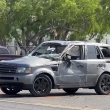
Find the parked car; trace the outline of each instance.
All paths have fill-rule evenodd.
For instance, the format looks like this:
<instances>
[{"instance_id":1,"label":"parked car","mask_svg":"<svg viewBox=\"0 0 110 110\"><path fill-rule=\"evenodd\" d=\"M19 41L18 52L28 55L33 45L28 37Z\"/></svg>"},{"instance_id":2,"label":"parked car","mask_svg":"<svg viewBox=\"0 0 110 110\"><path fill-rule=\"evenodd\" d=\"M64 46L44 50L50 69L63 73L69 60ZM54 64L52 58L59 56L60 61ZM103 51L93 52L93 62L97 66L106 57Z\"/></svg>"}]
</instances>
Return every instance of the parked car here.
<instances>
[{"instance_id":1,"label":"parked car","mask_svg":"<svg viewBox=\"0 0 110 110\"><path fill-rule=\"evenodd\" d=\"M8 47L0 46L0 55L3 54L10 54L10 51L6 48Z\"/></svg>"},{"instance_id":2,"label":"parked car","mask_svg":"<svg viewBox=\"0 0 110 110\"><path fill-rule=\"evenodd\" d=\"M22 90L29 90L32 95L35 96L45 96L49 94L52 88L53 89L63 89L66 93L71 94L75 93L79 88L84 88L95 89L96 93L102 95L106 95L110 93L110 56L109 52L105 54L102 50L105 49L110 49L110 46L106 44L95 43L91 43L78 41L47 41L42 43L27 56L20 58L12 60L2 61L0 63L0 85L1 89L5 94L12 95L16 94Z\"/></svg>"},{"instance_id":3,"label":"parked car","mask_svg":"<svg viewBox=\"0 0 110 110\"><path fill-rule=\"evenodd\" d=\"M10 54L10 52L7 47L1 46L0 47L0 61L3 60L7 60L23 57L20 55L14 55Z\"/></svg>"}]
</instances>

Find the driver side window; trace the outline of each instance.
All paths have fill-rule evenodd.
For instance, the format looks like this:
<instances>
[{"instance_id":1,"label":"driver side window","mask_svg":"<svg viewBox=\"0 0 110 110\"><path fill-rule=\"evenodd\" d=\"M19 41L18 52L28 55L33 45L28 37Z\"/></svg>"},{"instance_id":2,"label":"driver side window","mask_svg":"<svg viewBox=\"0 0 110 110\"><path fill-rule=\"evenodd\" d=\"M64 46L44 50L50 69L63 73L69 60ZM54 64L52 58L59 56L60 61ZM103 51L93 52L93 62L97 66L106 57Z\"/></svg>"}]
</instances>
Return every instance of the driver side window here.
<instances>
[{"instance_id":1,"label":"driver side window","mask_svg":"<svg viewBox=\"0 0 110 110\"><path fill-rule=\"evenodd\" d=\"M80 53L80 47L76 45L77 46L74 46L66 53L71 56L71 60L75 60L80 59L80 55L81 51Z\"/></svg>"}]
</instances>

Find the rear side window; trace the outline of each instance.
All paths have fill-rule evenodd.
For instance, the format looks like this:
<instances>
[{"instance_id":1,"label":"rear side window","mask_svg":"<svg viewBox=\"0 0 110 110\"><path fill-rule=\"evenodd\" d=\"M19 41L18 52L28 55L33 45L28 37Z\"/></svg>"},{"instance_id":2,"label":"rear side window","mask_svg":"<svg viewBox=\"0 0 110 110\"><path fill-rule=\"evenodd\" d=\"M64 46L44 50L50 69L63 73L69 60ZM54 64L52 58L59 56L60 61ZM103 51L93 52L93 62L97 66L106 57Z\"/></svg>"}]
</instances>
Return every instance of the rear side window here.
<instances>
[{"instance_id":1,"label":"rear side window","mask_svg":"<svg viewBox=\"0 0 110 110\"><path fill-rule=\"evenodd\" d=\"M9 54L9 51L8 50L4 48L0 48L0 54Z\"/></svg>"},{"instance_id":2,"label":"rear side window","mask_svg":"<svg viewBox=\"0 0 110 110\"><path fill-rule=\"evenodd\" d=\"M87 48L87 59L101 59L102 58L100 53L97 47L93 45L88 45Z\"/></svg>"},{"instance_id":3,"label":"rear side window","mask_svg":"<svg viewBox=\"0 0 110 110\"><path fill-rule=\"evenodd\" d=\"M110 58L110 49L106 47L101 47L101 50L105 58Z\"/></svg>"}]
</instances>

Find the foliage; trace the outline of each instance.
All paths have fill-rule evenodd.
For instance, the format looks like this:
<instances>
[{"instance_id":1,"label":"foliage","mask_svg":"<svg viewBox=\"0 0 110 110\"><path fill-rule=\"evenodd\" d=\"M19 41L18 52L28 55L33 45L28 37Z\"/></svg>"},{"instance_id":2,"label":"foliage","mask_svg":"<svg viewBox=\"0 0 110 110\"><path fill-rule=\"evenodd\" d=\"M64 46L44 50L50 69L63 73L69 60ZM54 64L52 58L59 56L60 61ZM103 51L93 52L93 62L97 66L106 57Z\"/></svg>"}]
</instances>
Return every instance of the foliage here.
<instances>
[{"instance_id":1,"label":"foliage","mask_svg":"<svg viewBox=\"0 0 110 110\"><path fill-rule=\"evenodd\" d=\"M110 31L110 25L109 21L110 17L110 1L108 0L44 0L0 0L0 37L4 39L10 39L15 38L19 45L24 47L25 50L25 46L29 46L30 44L37 45L42 41L44 40L44 36L49 36L50 39L72 40L85 40L87 35L89 35L90 39L97 35L98 39L102 39L104 35L109 33Z\"/></svg>"}]
</instances>

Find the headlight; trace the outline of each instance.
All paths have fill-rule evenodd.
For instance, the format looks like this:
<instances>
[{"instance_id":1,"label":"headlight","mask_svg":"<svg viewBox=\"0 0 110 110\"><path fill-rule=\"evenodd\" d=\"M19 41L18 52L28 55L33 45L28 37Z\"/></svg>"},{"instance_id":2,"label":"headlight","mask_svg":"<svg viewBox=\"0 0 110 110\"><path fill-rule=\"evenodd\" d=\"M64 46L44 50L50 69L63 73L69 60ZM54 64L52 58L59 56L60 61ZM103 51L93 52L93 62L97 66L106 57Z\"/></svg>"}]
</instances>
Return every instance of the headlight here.
<instances>
[{"instance_id":1,"label":"headlight","mask_svg":"<svg viewBox=\"0 0 110 110\"><path fill-rule=\"evenodd\" d=\"M31 68L22 67L18 67L17 69L17 73L31 73Z\"/></svg>"}]
</instances>

